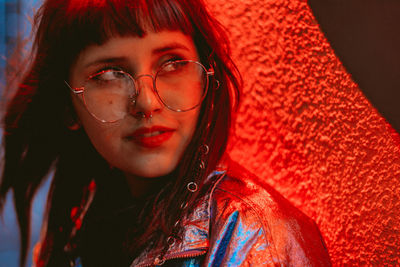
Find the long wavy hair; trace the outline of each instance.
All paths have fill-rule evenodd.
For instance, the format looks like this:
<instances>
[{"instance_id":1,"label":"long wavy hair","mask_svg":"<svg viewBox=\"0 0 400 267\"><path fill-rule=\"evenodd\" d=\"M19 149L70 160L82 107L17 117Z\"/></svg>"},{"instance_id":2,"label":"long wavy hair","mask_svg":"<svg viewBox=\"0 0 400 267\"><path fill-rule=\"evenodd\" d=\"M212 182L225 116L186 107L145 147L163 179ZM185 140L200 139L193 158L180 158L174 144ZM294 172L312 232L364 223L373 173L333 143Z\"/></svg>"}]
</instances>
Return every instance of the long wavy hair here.
<instances>
[{"instance_id":1,"label":"long wavy hair","mask_svg":"<svg viewBox=\"0 0 400 267\"><path fill-rule=\"evenodd\" d=\"M5 196L9 190L13 192L21 239L20 267L25 265L30 235L30 213L32 200L38 188L50 170L55 169L46 209L46 221L40 254L41 266L66 266L68 259L64 251L74 225L70 218L73 208L80 205L85 189L94 180L97 186L96 197L87 213L111 215L118 205L123 206L125 201L124 180L119 170L111 170L106 161L95 151L83 129L72 131L64 123L74 116L70 95L63 81L68 79L70 68L81 51L89 45L101 45L114 36L144 36L149 28L153 31L178 30L193 38L202 63L215 71L215 77L202 104L196 130L177 167L160 189L142 205L141 212L137 212L135 231L129 235L128 252L135 254L150 242L155 243L166 238L177 220L182 214L181 204L187 202L187 211L197 203L204 192L206 176L217 167L225 151L232 122L232 113L239 101L241 78L231 59L228 40L224 28L209 14L202 0L46 0L34 18L35 39L32 50L32 63L16 89L16 93L8 103L4 119L3 150L4 163L0 189L0 212L4 206ZM199 147L206 143L210 148L206 161L205 171L195 176L198 162ZM186 185L192 181L196 182L201 189L194 193L187 192ZM90 251L81 250L82 258L96 257ZM88 266L96 265L94 261L87 260ZM82 223L89 229L90 222ZM117 241L125 244L124 240Z\"/></svg>"}]
</instances>

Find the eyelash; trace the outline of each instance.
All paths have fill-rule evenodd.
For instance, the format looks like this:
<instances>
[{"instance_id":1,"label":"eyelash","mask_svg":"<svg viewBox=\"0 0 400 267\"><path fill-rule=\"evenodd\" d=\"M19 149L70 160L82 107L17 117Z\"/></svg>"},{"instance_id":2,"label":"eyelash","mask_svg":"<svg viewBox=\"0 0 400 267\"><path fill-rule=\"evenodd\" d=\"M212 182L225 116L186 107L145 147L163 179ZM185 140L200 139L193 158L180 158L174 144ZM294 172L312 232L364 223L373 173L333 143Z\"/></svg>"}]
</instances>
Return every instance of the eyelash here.
<instances>
[{"instance_id":1,"label":"eyelash","mask_svg":"<svg viewBox=\"0 0 400 267\"><path fill-rule=\"evenodd\" d=\"M126 72L125 71L123 68L115 66L104 66L106 67L102 67L96 71L95 71L93 75L90 76L92 76L100 73L105 71L112 70L118 71L122 71Z\"/></svg>"},{"instance_id":2,"label":"eyelash","mask_svg":"<svg viewBox=\"0 0 400 267\"><path fill-rule=\"evenodd\" d=\"M170 57L165 60L164 59L160 65L159 65L160 67L171 62L179 61L180 60L184 60L184 57L183 57L179 55L171 55Z\"/></svg>"},{"instance_id":3,"label":"eyelash","mask_svg":"<svg viewBox=\"0 0 400 267\"><path fill-rule=\"evenodd\" d=\"M112 70L121 71L128 73L130 73L130 71L129 71L124 68L119 66L115 66L111 65L112 66L104 66L95 71L92 75L90 75L91 77L96 75L104 71ZM167 59L165 60L161 60L161 62L158 66L160 67L171 62L182 60L185 60L185 57L182 56L177 54L174 54L170 55L166 55ZM164 55L163 57L165 57Z\"/></svg>"}]
</instances>

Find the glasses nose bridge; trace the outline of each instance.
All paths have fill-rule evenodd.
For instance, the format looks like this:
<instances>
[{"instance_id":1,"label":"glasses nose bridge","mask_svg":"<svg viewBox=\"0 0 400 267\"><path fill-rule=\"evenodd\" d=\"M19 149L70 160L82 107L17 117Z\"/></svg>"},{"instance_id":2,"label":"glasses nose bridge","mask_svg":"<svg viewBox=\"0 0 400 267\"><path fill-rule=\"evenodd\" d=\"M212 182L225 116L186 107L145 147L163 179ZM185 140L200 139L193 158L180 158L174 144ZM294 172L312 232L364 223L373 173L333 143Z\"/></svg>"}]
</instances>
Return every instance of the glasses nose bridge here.
<instances>
[{"instance_id":1,"label":"glasses nose bridge","mask_svg":"<svg viewBox=\"0 0 400 267\"><path fill-rule=\"evenodd\" d=\"M144 83L142 78L149 78L150 80L147 84L147 86L150 86L150 88L155 94L155 87L154 89L155 80L154 76L150 74L141 74L143 75L136 76L134 79L135 85L137 89L137 94L140 94L141 89L145 86L146 86L146 82L145 81ZM150 81L150 85L149 83Z\"/></svg>"},{"instance_id":2,"label":"glasses nose bridge","mask_svg":"<svg viewBox=\"0 0 400 267\"><path fill-rule=\"evenodd\" d=\"M157 106L162 103L159 98L157 90L155 87L155 77L150 74L143 74L137 76L133 78L135 85L135 92L136 90L135 96L132 102L136 108L145 109L154 108L155 104Z\"/></svg>"}]
</instances>

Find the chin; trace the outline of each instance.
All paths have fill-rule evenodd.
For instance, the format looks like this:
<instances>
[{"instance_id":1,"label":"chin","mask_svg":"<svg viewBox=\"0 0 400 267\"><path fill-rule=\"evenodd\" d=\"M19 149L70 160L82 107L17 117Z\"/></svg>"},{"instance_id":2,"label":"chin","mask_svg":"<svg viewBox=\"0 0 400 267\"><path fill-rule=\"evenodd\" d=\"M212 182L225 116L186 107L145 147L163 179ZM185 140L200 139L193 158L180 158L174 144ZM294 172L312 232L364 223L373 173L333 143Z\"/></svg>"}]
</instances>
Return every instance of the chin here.
<instances>
[{"instance_id":1,"label":"chin","mask_svg":"<svg viewBox=\"0 0 400 267\"><path fill-rule=\"evenodd\" d=\"M165 166L165 167L155 164L144 169L143 167L139 168L135 168L134 170L129 170L125 172L127 176L136 177L147 178L151 179L152 178L156 178L165 176L169 174L174 170L176 166Z\"/></svg>"}]
</instances>

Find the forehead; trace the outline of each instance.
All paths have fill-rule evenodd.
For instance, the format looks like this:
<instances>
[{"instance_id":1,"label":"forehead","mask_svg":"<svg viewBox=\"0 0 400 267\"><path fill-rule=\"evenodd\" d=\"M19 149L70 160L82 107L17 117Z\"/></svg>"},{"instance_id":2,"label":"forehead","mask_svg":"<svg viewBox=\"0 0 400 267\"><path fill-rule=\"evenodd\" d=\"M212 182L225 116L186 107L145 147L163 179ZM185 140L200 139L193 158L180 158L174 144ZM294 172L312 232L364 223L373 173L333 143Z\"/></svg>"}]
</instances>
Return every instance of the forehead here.
<instances>
[{"instance_id":1,"label":"forehead","mask_svg":"<svg viewBox=\"0 0 400 267\"><path fill-rule=\"evenodd\" d=\"M93 68L100 65L110 63L125 63L131 65L144 65L144 63L152 63L153 60L157 60L157 58L169 53L177 53L186 59L198 60L198 54L194 43L191 37L179 31L163 31L159 32L151 32L147 33L142 37L127 36L125 37L112 37L103 44L99 45L91 45L84 49L79 55L75 63L71 69L72 72L77 71L82 71Z\"/></svg>"}]
</instances>

